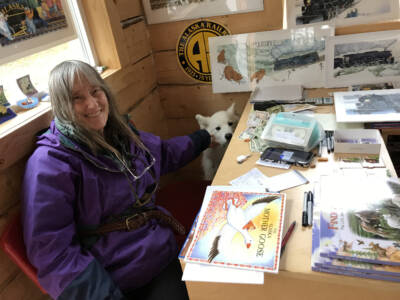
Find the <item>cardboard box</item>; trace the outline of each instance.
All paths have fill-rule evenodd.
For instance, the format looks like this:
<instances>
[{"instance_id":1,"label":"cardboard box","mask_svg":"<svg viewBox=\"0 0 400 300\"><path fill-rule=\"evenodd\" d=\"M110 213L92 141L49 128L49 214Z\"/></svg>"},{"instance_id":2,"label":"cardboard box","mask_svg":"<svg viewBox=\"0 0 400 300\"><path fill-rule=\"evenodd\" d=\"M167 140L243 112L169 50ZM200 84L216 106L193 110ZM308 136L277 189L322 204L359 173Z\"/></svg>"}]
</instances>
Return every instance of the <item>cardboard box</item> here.
<instances>
[{"instance_id":1,"label":"cardboard box","mask_svg":"<svg viewBox=\"0 0 400 300\"><path fill-rule=\"evenodd\" d=\"M345 129L341 130L335 130L334 135L334 153L349 153L372 154L380 154L381 143L381 139L379 130L375 129Z\"/></svg>"}]
</instances>

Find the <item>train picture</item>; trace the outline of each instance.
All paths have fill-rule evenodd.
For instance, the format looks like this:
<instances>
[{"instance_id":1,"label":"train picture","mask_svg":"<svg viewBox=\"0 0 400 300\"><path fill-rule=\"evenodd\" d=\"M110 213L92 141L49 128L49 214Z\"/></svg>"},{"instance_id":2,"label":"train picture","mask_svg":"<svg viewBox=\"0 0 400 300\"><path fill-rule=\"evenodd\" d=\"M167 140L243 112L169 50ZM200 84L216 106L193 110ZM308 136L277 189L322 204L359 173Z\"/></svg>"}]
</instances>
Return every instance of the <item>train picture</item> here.
<instances>
[{"instance_id":1,"label":"train picture","mask_svg":"<svg viewBox=\"0 0 400 300\"><path fill-rule=\"evenodd\" d=\"M303 4L301 8L301 14L298 18L297 23L304 24L308 24L314 20L318 19L324 21L330 20L332 19L345 10L353 5L355 1L353 0L303 0Z\"/></svg>"},{"instance_id":2,"label":"train picture","mask_svg":"<svg viewBox=\"0 0 400 300\"><path fill-rule=\"evenodd\" d=\"M384 50L382 51L369 51L360 53L348 54L344 55L341 57L334 57L334 68L347 68L355 66L369 66L383 64L394 64L395 60L390 50Z\"/></svg>"},{"instance_id":3,"label":"train picture","mask_svg":"<svg viewBox=\"0 0 400 300\"><path fill-rule=\"evenodd\" d=\"M368 122L391 121L400 121L400 89L389 89L385 90L356 91L348 92L334 92L335 102L335 107L337 122Z\"/></svg>"},{"instance_id":4,"label":"train picture","mask_svg":"<svg viewBox=\"0 0 400 300\"><path fill-rule=\"evenodd\" d=\"M334 0L287 0L288 18L287 22L289 27L302 26L306 24L311 24L323 22L332 22L336 27L340 27L361 24L398 19L399 15L399 0Z\"/></svg>"},{"instance_id":5,"label":"train picture","mask_svg":"<svg viewBox=\"0 0 400 300\"><path fill-rule=\"evenodd\" d=\"M301 55L295 56L289 58L279 59L274 62L274 69L275 71L292 68L291 69L299 67L304 66L318 62L320 58L317 52L313 50L313 52Z\"/></svg>"},{"instance_id":6,"label":"train picture","mask_svg":"<svg viewBox=\"0 0 400 300\"><path fill-rule=\"evenodd\" d=\"M343 36L336 36L329 40L327 44L326 80L329 87L341 87L362 84L371 84L400 81L400 30L393 30L391 31L385 31Z\"/></svg>"}]
</instances>

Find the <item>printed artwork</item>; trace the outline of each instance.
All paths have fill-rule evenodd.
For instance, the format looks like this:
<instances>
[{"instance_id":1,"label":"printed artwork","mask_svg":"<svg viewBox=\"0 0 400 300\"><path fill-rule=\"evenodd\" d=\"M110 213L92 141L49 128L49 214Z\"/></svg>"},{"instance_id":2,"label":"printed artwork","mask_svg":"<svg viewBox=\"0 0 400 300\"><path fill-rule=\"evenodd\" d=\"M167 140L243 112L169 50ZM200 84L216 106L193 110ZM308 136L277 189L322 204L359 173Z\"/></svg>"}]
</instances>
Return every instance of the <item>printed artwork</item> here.
<instances>
[{"instance_id":1,"label":"printed artwork","mask_svg":"<svg viewBox=\"0 0 400 300\"><path fill-rule=\"evenodd\" d=\"M329 27L321 28L309 26L292 30L270 31L247 34L243 34L220 37L209 38L213 91L215 93L251 91L257 86L301 85L312 88L324 86L325 64L325 50L327 37L333 35L333 29Z\"/></svg>"},{"instance_id":2,"label":"printed artwork","mask_svg":"<svg viewBox=\"0 0 400 300\"><path fill-rule=\"evenodd\" d=\"M286 199L285 194L258 192L243 192L238 188L220 189L216 186L212 192L208 187L193 239L184 259L189 262L244 269L250 269L274 273L278 272L283 219Z\"/></svg>"},{"instance_id":3,"label":"printed artwork","mask_svg":"<svg viewBox=\"0 0 400 300\"><path fill-rule=\"evenodd\" d=\"M306 24L325 22L331 22L337 27L369 23L387 20L397 19L399 8L399 1L395 0L309 0L288 0L287 6L288 10L288 23L290 27L299 26Z\"/></svg>"},{"instance_id":4,"label":"printed artwork","mask_svg":"<svg viewBox=\"0 0 400 300\"><path fill-rule=\"evenodd\" d=\"M388 82L400 80L400 30L387 31L372 33L333 37L328 41L326 77L328 87L340 87L358 84L367 84Z\"/></svg>"},{"instance_id":5,"label":"printed artwork","mask_svg":"<svg viewBox=\"0 0 400 300\"><path fill-rule=\"evenodd\" d=\"M400 89L389 89L385 90L356 91L350 92L338 92L334 93L335 100L336 122L367 122L390 121L400 121Z\"/></svg>"},{"instance_id":6,"label":"printed artwork","mask_svg":"<svg viewBox=\"0 0 400 300\"><path fill-rule=\"evenodd\" d=\"M0 0L0 43L3 47L50 32L66 27L67 27L67 24L63 6L61 0Z\"/></svg>"},{"instance_id":7,"label":"printed artwork","mask_svg":"<svg viewBox=\"0 0 400 300\"><path fill-rule=\"evenodd\" d=\"M28 75L26 75L16 80L19 87L23 94L27 96L31 96L37 93L39 93L38 92L31 81L30 76Z\"/></svg>"},{"instance_id":8,"label":"printed artwork","mask_svg":"<svg viewBox=\"0 0 400 300\"><path fill-rule=\"evenodd\" d=\"M141 0L144 8L147 21L148 24L161 23L180 20L214 16L248 12L264 10L263 0L195 0L197 1L189 0Z\"/></svg>"}]
</instances>

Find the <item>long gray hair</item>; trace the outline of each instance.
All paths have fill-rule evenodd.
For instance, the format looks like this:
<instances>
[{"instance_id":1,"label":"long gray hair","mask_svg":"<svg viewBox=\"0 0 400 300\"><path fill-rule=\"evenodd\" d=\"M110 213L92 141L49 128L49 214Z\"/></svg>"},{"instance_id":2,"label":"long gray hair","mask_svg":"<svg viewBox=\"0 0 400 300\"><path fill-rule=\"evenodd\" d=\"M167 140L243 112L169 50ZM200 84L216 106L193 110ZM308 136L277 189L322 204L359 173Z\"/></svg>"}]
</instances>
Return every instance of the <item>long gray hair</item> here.
<instances>
[{"instance_id":1,"label":"long gray hair","mask_svg":"<svg viewBox=\"0 0 400 300\"><path fill-rule=\"evenodd\" d=\"M111 151L118 159L123 159L120 152L112 141L117 137L123 137L134 141L140 148L145 148L138 136L134 134L124 118L118 112L115 99L106 83L95 69L88 64L84 62L76 60L69 60L59 64L51 71L49 79L49 91L53 112L58 121L65 125L72 127L77 138L89 146L89 147L95 155L100 151L105 149ZM91 85L101 88L104 92L108 100L109 110L108 118L103 135L96 131L89 129L77 122L73 107L72 89L74 85L75 79L82 80L86 79Z\"/></svg>"}]
</instances>

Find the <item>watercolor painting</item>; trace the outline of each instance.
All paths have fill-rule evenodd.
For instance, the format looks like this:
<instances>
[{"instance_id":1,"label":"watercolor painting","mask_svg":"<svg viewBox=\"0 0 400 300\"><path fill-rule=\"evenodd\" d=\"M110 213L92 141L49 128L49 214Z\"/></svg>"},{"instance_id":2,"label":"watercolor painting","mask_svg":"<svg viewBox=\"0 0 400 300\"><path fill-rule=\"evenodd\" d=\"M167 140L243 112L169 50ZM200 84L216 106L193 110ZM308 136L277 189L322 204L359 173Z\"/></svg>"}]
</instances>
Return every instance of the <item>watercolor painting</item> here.
<instances>
[{"instance_id":1,"label":"watercolor painting","mask_svg":"<svg viewBox=\"0 0 400 300\"><path fill-rule=\"evenodd\" d=\"M332 87L343 87L358 84L367 84L388 82L400 80L400 30L387 31L353 35L339 36L329 39L327 49L327 77L327 86Z\"/></svg>"}]
</instances>

